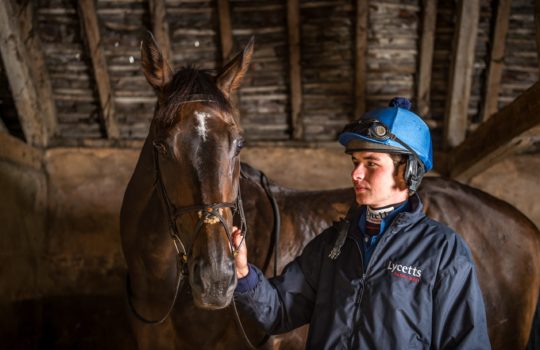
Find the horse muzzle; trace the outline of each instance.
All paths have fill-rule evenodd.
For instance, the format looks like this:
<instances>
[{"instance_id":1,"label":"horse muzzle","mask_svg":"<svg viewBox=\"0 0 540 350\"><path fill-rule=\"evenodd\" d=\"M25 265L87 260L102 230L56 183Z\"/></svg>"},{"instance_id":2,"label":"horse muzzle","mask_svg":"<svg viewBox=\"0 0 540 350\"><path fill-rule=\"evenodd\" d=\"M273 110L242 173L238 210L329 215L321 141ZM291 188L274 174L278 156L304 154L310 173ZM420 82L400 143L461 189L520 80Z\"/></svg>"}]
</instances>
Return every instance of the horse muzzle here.
<instances>
[{"instance_id":1,"label":"horse muzzle","mask_svg":"<svg viewBox=\"0 0 540 350\"><path fill-rule=\"evenodd\" d=\"M221 263L210 263L202 259L197 259L189 265L189 280L191 287L194 304L199 308L211 310L221 309L227 307L232 300L234 291L237 283L235 266L232 259L227 258L227 260Z\"/></svg>"}]
</instances>

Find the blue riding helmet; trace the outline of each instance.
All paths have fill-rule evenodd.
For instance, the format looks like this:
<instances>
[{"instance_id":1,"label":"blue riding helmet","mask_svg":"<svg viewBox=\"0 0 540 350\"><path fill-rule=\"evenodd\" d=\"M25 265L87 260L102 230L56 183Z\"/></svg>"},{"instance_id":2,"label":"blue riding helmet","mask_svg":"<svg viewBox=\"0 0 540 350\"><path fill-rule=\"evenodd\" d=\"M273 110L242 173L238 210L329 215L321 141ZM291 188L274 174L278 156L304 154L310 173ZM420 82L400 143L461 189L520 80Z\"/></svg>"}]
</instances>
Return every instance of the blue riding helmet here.
<instances>
[{"instance_id":1,"label":"blue riding helmet","mask_svg":"<svg viewBox=\"0 0 540 350\"><path fill-rule=\"evenodd\" d=\"M433 168L432 144L429 127L418 115L410 111L411 104L408 99L396 97L391 101L389 107L374 109L364 114L362 118L357 121L347 125L339 136L339 142L346 147L346 153L369 150L392 153L405 153L419 159L423 166L424 173Z\"/></svg>"}]
</instances>

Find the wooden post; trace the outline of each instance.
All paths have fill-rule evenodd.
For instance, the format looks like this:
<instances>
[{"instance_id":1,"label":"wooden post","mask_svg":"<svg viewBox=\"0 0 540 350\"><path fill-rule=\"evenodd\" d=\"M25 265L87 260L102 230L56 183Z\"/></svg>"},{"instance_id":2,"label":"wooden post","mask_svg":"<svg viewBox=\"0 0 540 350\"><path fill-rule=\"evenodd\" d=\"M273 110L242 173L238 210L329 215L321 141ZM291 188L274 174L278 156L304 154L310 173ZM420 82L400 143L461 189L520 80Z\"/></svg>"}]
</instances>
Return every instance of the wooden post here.
<instances>
[{"instance_id":1,"label":"wooden post","mask_svg":"<svg viewBox=\"0 0 540 350\"><path fill-rule=\"evenodd\" d=\"M537 60L539 68L539 72L540 70L540 0L535 0L535 20L536 36Z\"/></svg>"},{"instance_id":2,"label":"wooden post","mask_svg":"<svg viewBox=\"0 0 540 350\"><path fill-rule=\"evenodd\" d=\"M456 31L454 36L452 60L450 69L449 84L447 99L444 132L444 146L446 149L454 147L461 143L465 138L467 129L468 117L468 108L472 79L475 51L475 46L478 28L479 14L479 9L480 5L479 0L460 0L458 10L457 24L455 25Z\"/></svg>"},{"instance_id":3,"label":"wooden post","mask_svg":"<svg viewBox=\"0 0 540 350\"><path fill-rule=\"evenodd\" d=\"M170 41L169 26L166 16L166 6L164 0L149 0L149 6L153 30L153 34L159 46L165 61L169 63L172 68L174 66L173 61L172 50Z\"/></svg>"},{"instance_id":4,"label":"wooden post","mask_svg":"<svg viewBox=\"0 0 540 350\"><path fill-rule=\"evenodd\" d=\"M40 85L30 66L36 64L30 58L22 36L18 18L19 17L14 8L12 1L0 1L0 51L16 108L27 143L33 146L46 147L48 143L50 135L50 131L47 124L51 123L50 114L46 116L42 115L42 106L38 92Z\"/></svg>"},{"instance_id":5,"label":"wooden post","mask_svg":"<svg viewBox=\"0 0 540 350\"><path fill-rule=\"evenodd\" d=\"M232 28L231 21L229 0L218 0L218 7L219 23L220 37L222 60L222 66L224 66L227 61L230 57L232 51L233 41Z\"/></svg>"},{"instance_id":6,"label":"wooden post","mask_svg":"<svg viewBox=\"0 0 540 350\"><path fill-rule=\"evenodd\" d=\"M430 96L432 67L433 59L434 45L436 22L437 0L423 0L423 7L422 30L420 45L419 62L419 71L417 79L417 110L421 116L426 117L430 115Z\"/></svg>"},{"instance_id":7,"label":"wooden post","mask_svg":"<svg viewBox=\"0 0 540 350\"><path fill-rule=\"evenodd\" d=\"M119 128L116 120L114 104L114 95L111 86L105 56L103 52L94 0L80 0L78 9L85 35L86 42L92 63L94 76L97 87L101 111L101 116L104 123L108 138L113 139L119 138Z\"/></svg>"},{"instance_id":8,"label":"wooden post","mask_svg":"<svg viewBox=\"0 0 540 350\"><path fill-rule=\"evenodd\" d=\"M356 5L355 41L355 96L354 94L355 102L354 119L360 118L364 113L366 109L366 98L365 94L367 75L367 42L368 20L368 0L357 0Z\"/></svg>"},{"instance_id":9,"label":"wooden post","mask_svg":"<svg viewBox=\"0 0 540 350\"><path fill-rule=\"evenodd\" d=\"M486 87L484 97L484 102L481 111L481 121L485 121L498 110L498 98L500 89L504 60L504 56L506 37L509 21L511 4L511 0L499 0L497 10L494 32L491 42L491 50L486 83Z\"/></svg>"},{"instance_id":10,"label":"wooden post","mask_svg":"<svg viewBox=\"0 0 540 350\"><path fill-rule=\"evenodd\" d=\"M466 180L485 170L505 156L510 154L518 148L530 145L530 137L540 134L540 82L537 82L511 103L496 113L469 135L466 141L451 151L449 169L451 177L461 180Z\"/></svg>"},{"instance_id":11,"label":"wooden post","mask_svg":"<svg viewBox=\"0 0 540 350\"><path fill-rule=\"evenodd\" d=\"M291 120L292 136L293 140L302 140L304 136L303 124L301 115L302 101L301 73L300 60L300 7L299 0L287 0L287 12L289 51L289 68L290 88L291 110Z\"/></svg>"}]
</instances>

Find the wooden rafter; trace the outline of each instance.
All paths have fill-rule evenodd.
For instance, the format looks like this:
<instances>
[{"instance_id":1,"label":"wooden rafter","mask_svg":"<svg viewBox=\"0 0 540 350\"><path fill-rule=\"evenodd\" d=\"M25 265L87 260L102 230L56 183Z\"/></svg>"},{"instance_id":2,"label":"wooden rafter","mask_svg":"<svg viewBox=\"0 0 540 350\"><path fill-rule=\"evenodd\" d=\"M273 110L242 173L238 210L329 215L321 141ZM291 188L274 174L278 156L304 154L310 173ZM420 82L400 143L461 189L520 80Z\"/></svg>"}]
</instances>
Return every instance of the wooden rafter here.
<instances>
[{"instance_id":1,"label":"wooden rafter","mask_svg":"<svg viewBox=\"0 0 540 350\"><path fill-rule=\"evenodd\" d=\"M28 143L33 146L43 147L47 146L50 137L54 130L55 123L54 116L44 106L39 98L46 93L39 90L44 88L35 74L31 66L35 64L28 52L19 23L19 17L15 10L11 1L0 1L0 50L14 101L24 134Z\"/></svg>"},{"instance_id":2,"label":"wooden rafter","mask_svg":"<svg viewBox=\"0 0 540 350\"><path fill-rule=\"evenodd\" d=\"M536 37L537 59L539 70L540 72L540 0L535 0L535 19Z\"/></svg>"},{"instance_id":3,"label":"wooden rafter","mask_svg":"<svg viewBox=\"0 0 540 350\"><path fill-rule=\"evenodd\" d=\"M233 43L233 38L231 21L230 8L229 0L218 0L218 5L219 27L222 58L223 65L229 59L232 51Z\"/></svg>"},{"instance_id":4,"label":"wooden rafter","mask_svg":"<svg viewBox=\"0 0 540 350\"><path fill-rule=\"evenodd\" d=\"M98 93L101 110L101 114L107 134L108 138L114 139L119 138L119 129L115 114L114 101L114 96L110 82L106 61L102 46L94 0L80 0L78 10L83 26L83 30L85 34L86 42L92 63L95 81L97 86Z\"/></svg>"},{"instance_id":5,"label":"wooden rafter","mask_svg":"<svg viewBox=\"0 0 540 350\"><path fill-rule=\"evenodd\" d=\"M288 0L287 3L288 40L289 44L289 68L290 88L291 110L291 116L292 138L295 140L302 140L304 135L303 125L301 116L302 100L301 73L300 60L300 9L299 0Z\"/></svg>"},{"instance_id":6,"label":"wooden rafter","mask_svg":"<svg viewBox=\"0 0 540 350\"><path fill-rule=\"evenodd\" d=\"M28 49L27 52L31 61L30 68L36 84L38 101L40 101L40 113L46 128L48 132L49 138L55 134L57 126L57 111L53 95L52 84L50 80L40 39L37 30L34 26L34 2L25 2L20 12L21 26L21 31L22 37Z\"/></svg>"},{"instance_id":7,"label":"wooden rafter","mask_svg":"<svg viewBox=\"0 0 540 350\"><path fill-rule=\"evenodd\" d=\"M510 14L511 0L499 0L497 10L494 33L490 44L492 44L486 82L486 86L483 105L481 111L481 121L485 121L498 110L498 97L500 89L504 60L505 45L508 28Z\"/></svg>"},{"instance_id":8,"label":"wooden rafter","mask_svg":"<svg viewBox=\"0 0 540 350\"><path fill-rule=\"evenodd\" d=\"M512 153L521 148L530 144L531 136L538 135L540 128L540 82L537 82L511 103L495 114L468 136L467 140L451 151L450 156L449 175L460 180L467 180L488 168L503 157Z\"/></svg>"},{"instance_id":9,"label":"wooden rafter","mask_svg":"<svg viewBox=\"0 0 540 350\"><path fill-rule=\"evenodd\" d=\"M458 7L458 13L453 45L452 59L450 71L445 120L444 135L445 148L455 147L465 139L467 129L468 117L468 109L472 80L475 51L475 46L478 28L480 2L477 0L460 0Z\"/></svg>"},{"instance_id":10,"label":"wooden rafter","mask_svg":"<svg viewBox=\"0 0 540 350\"><path fill-rule=\"evenodd\" d=\"M424 117L430 116L430 97L431 79L433 58L436 20L436 12L437 0L423 0L422 30L420 46L419 61L419 70L417 84L417 106L419 114Z\"/></svg>"},{"instance_id":11,"label":"wooden rafter","mask_svg":"<svg viewBox=\"0 0 540 350\"><path fill-rule=\"evenodd\" d=\"M154 36L160 48L164 58L173 67L173 59L170 41L169 26L166 16L166 6L164 0L149 0L149 6L153 31Z\"/></svg>"},{"instance_id":12,"label":"wooden rafter","mask_svg":"<svg viewBox=\"0 0 540 350\"><path fill-rule=\"evenodd\" d=\"M367 43L368 21L368 0L357 0L356 5L355 41L355 103L354 118L357 119L362 116L366 109L366 99L365 95L367 75Z\"/></svg>"}]
</instances>

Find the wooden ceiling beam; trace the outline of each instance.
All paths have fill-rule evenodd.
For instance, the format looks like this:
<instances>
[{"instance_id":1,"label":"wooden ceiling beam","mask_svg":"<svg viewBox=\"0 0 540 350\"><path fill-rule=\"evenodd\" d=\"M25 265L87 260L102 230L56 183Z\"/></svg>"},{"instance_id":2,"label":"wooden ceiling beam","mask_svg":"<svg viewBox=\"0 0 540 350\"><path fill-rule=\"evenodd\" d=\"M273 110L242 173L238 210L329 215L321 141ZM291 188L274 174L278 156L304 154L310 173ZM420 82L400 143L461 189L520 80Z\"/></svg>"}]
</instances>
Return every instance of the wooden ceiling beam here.
<instances>
[{"instance_id":1,"label":"wooden ceiling beam","mask_svg":"<svg viewBox=\"0 0 540 350\"><path fill-rule=\"evenodd\" d=\"M37 63L32 61L33 55L29 55L19 21L19 15L15 9L12 1L0 1L0 50L15 105L24 134L29 145L40 147L46 147L55 128L55 116L50 114L51 110L45 109L39 97L47 92L39 91L44 88L30 66Z\"/></svg>"},{"instance_id":2,"label":"wooden ceiling beam","mask_svg":"<svg viewBox=\"0 0 540 350\"><path fill-rule=\"evenodd\" d=\"M37 28L34 27L34 23L38 23L34 19L35 13L34 2L26 2L21 9L20 20L21 18L21 32L23 40L26 44L27 50L31 64L30 69L36 83L38 99L40 102L40 112L47 131L49 139L56 133L58 123L56 106L53 95L52 84L49 76L41 43Z\"/></svg>"},{"instance_id":3,"label":"wooden ceiling beam","mask_svg":"<svg viewBox=\"0 0 540 350\"><path fill-rule=\"evenodd\" d=\"M490 59L488 67L488 72L486 82L486 86L483 101L483 105L481 109L481 122L485 121L498 110L498 98L500 90L503 67L504 67L504 57L506 37L508 30L511 4L511 0L499 0L498 2L494 32L490 42L491 46Z\"/></svg>"},{"instance_id":4,"label":"wooden ceiling beam","mask_svg":"<svg viewBox=\"0 0 540 350\"><path fill-rule=\"evenodd\" d=\"M540 0L535 0L535 18L536 38L537 59L539 70L540 73Z\"/></svg>"},{"instance_id":5,"label":"wooden ceiling beam","mask_svg":"<svg viewBox=\"0 0 540 350\"><path fill-rule=\"evenodd\" d=\"M174 66L173 59L172 49L170 41L169 24L166 17L166 5L164 0L149 0L149 7L153 31L154 36L160 48L164 58L172 67Z\"/></svg>"},{"instance_id":6,"label":"wooden ceiling beam","mask_svg":"<svg viewBox=\"0 0 540 350\"><path fill-rule=\"evenodd\" d=\"M446 110L444 132L444 144L445 150L459 145L465 139L466 135L468 120L468 109L472 80L476 40L478 29L480 0L459 0L458 13L453 43L453 48L449 79L449 85L446 103Z\"/></svg>"},{"instance_id":7,"label":"wooden ceiling beam","mask_svg":"<svg viewBox=\"0 0 540 350\"><path fill-rule=\"evenodd\" d=\"M435 36L437 7L437 0L423 0L422 31L421 35L419 59L419 65L417 83L417 109L420 115L424 117L429 117L430 113L430 99L431 79Z\"/></svg>"},{"instance_id":8,"label":"wooden ceiling beam","mask_svg":"<svg viewBox=\"0 0 540 350\"><path fill-rule=\"evenodd\" d=\"M532 137L539 134L540 128L540 82L537 82L511 103L495 114L468 136L467 140L450 152L448 168L450 176L459 180L466 181L485 170L498 161L519 149L529 146Z\"/></svg>"},{"instance_id":9,"label":"wooden ceiling beam","mask_svg":"<svg viewBox=\"0 0 540 350\"><path fill-rule=\"evenodd\" d=\"M119 138L119 129L115 114L114 96L109 77L108 68L102 46L96 10L94 0L80 0L78 9L82 24L85 39L92 62L94 77L97 89L101 111L101 115L108 138L113 139Z\"/></svg>"},{"instance_id":10,"label":"wooden ceiling beam","mask_svg":"<svg viewBox=\"0 0 540 350\"><path fill-rule=\"evenodd\" d=\"M358 119L363 115L366 110L366 94L367 68L367 44L368 22L368 13L369 9L368 4L369 0L357 0L356 3L355 40L355 65L354 106L354 119Z\"/></svg>"},{"instance_id":11,"label":"wooden ceiling beam","mask_svg":"<svg viewBox=\"0 0 540 350\"><path fill-rule=\"evenodd\" d=\"M289 72L290 86L291 120L292 136L293 140L302 140L304 136L304 131L301 113L302 103L301 66L300 62L301 58L300 53L300 7L299 0L287 0L287 7L288 38L289 50Z\"/></svg>"},{"instance_id":12,"label":"wooden ceiling beam","mask_svg":"<svg viewBox=\"0 0 540 350\"><path fill-rule=\"evenodd\" d=\"M224 66L230 57L232 52L233 44L233 38L231 20L230 7L229 0L218 0L218 9L219 25L220 41L221 51L222 65Z\"/></svg>"}]
</instances>

